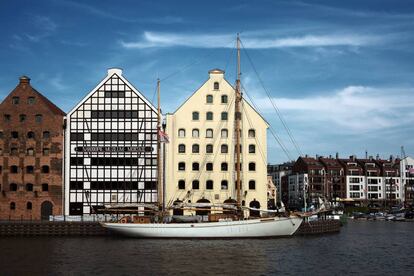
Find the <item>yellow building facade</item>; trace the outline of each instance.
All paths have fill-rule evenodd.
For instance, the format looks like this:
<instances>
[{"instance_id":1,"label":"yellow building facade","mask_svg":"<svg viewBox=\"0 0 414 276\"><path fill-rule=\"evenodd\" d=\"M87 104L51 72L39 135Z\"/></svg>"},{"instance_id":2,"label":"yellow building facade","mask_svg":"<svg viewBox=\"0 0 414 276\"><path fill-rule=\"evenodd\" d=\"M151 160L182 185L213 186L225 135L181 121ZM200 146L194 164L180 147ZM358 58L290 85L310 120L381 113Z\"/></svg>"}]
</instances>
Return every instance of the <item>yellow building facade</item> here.
<instances>
[{"instance_id":1,"label":"yellow building facade","mask_svg":"<svg viewBox=\"0 0 414 276\"><path fill-rule=\"evenodd\" d=\"M166 146L165 167L166 171L165 184L165 199L167 206L171 206L175 201L187 203L194 203L201 202L215 204L221 204L236 199L235 138L235 89L224 77L224 71L217 69L209 71L209 79L196 91L173 113L166 116L166 131L170 138L170 142ZM241 152L242 205L256 208L267 209L267 144L266 139L268 124L244 99L241 105L242 116L241 127ZM183 212L185 214L196 214L195 210ZM245 210L245 215L249 217L249 211Z\"/></svg>"}]
</instances>

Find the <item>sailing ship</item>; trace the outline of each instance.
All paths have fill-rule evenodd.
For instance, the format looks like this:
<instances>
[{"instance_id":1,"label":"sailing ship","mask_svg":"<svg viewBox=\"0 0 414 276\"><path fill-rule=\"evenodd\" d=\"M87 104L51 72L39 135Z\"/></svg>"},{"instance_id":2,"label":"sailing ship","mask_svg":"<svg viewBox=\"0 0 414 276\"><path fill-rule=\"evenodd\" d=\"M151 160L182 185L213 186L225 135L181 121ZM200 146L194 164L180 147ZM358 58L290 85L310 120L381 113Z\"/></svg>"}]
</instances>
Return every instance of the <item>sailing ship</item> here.
<instances>
[{"instance_id":1,"label":"sailing ship","mask_svg":"<svg viewBox=\"0 0 414 276\"><path fill-rule=\"evenodd\" d=\"M162 174L163 169L161 159L161 139L163 135L161 128L160 87L160 80L157 81L158 109L158 122L157 126L158 130L157 140L158 160L158 175L158 205L153 208L146 207L144 213L148 215L126 216L115 222L105 222L101 223L103 227L120 234L141 238L252 238L271 237L290 236L294 234L301 224L303 219L301 216L286 215L280 216L271 216L256 218L244 218L244 209L249 209L253 211L265 213L275 213L278 211L268 210L263 210L250 207L244 207L241 203L241 174L240 170L241 158L241 104L242 100L240 76L240 39L237 34L237 76L235 88L236 95L235 100L235 109L236 167L236 200L235 204L210 205L209 203L183 204L169 208L188 208L194 210L200 210L213 207L217 209L221 208L222 213L210 214L208 221L203 221L196 216L170 216L165 205L164 195L165 187L163 187ZM118 212L123 212L121 207Z\"/></svg>"}]
</instances>

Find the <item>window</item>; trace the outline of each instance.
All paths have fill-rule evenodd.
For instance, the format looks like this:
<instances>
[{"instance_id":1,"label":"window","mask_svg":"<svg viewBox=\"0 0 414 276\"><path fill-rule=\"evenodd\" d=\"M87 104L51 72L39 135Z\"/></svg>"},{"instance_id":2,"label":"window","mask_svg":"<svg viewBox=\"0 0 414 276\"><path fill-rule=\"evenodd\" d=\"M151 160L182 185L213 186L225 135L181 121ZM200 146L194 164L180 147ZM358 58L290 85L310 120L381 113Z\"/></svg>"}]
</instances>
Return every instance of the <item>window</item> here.
<instances>
[{"instance_id":1,"label":"window","mask_svg":"<svg viewBox=\"0 0 414 276\"><path fill-rule=\"evenodd\" d=\"M249 171L255 171L256 169L256 164L254 162L250 162L248 166L249 166Z\"/></svg>"},{"instance_id":2,"label":"window","mask_svg":"<svg viewBox=\"0 0 414 276\"><path fill-rule=\"evenodd\" d=\"M35 98L33 97L28 97L27 100L27 104L32 105L35 103Z\"/></svg>"},{"instance_id":3,"label":"window","mask_svg":"<svg viewBox=\"0 0 414 276\"><path fill-rule=\"evenodd\" d=\"M214 90L219 90L219 82L214 82Z\"/></svg>"},{"instance_id":4,"label":"window","mask_svg":"<svg viewBox=\"0 0 414 276\"><path fill-rule=\"evenodd\" d=\"M19 100L20 101L19 97L13 97L12 100L12 104L16 105L19 104Z\"/></svg>"},{"instance_id":5,"label":"window","mask_svg":"<svg viewBox=\"0 0 414 276\"><path fill-rule=\"evenodd\" d=\"M21 122L25 122L26 120L26 115L24 114L20 114L19 117L19 121Z\"/></svg>"},{"instance_id":6,"label":"window","mask_svg":"<svg viewBox=\"0 0 414 276\"><path fill-rule=\"evenodd\" d=\"M221 120L226 121L228 120L228 113L226 112L222 112L221 115Z\"/></svg>"},{"instance_id":7,"label":"window","mask_svg":"<svg viewBox=\"0 0 414 276\"><path fill-rule=\"evenodd\" d=\"M221 189L223 190L227 190L228 188L228 181L226 180L222 180L221 183Z\"/></svg>"},{"instance_id":8,"label":"window","mask_svg":"<svg viewBox=\"0 0 414 276\"><path fill-rule=\"evenodd\" d=\"M199 112L193 112L192 115L192 120L199 120Z\"/></svg>"},{"instance_id":9,"label":"window","mask_svg":"<svg viewBox=\"0 0 414 276\"><path fill-rule=\"evenodd\" d=\"M43 134L43 139L49 139L50 137L50 132L48 131L44 131ZM83 133L82 134L83 136Z\"/></svg>"},{"instance_id":10,"label":"window","mask_svg":"<svg viewBox=\"0 0 414 276\"><path fill-rule=\"evenodd\" d=\"M178 137L183 138L185 137L185 129L179 129L178 132Z\"/></svg>"},{"instance_id":11,"label":"window","mask_svg":"<svg viewBox=\"0 0 414 276\"><path fill-rule=\"evenodd\" d=\"M49 191L49 185L47 183L43 183L42 186L42 191L46 191L44 192Z\"/></svg>"},{"instance_id":12,"label":"window","mask_svg":"<svg viewBox=\"0 0 414 276\"><path fill-rule=\"evenodd\" d=\"M29 183L27 183L26 186L26 191L33 191L33 184Z\"/></svg>"},{"instance_id":13,"label":"window","mask_svg":"<svg viewBox=\"0 0 414 276\"><path fill-rule=\"evenodd\" d=\"M226 144L222 144L221 147L221 153L228 153L228 145Z\"/></svg>"},{"instance_id":14,"label":"window","mask_svg":"<svg viewBox=\"0 0 414 276\"><path fill-rule=\"evenodd\" d=\"M183 180L179 180L178 183L178 189L183 190L185 189L185 181Z\"/></svg>"},{"instance_id":15,"label":"window","mask_svg":"<svg viewBox=\"0 0 414 276\"><path fill-rule=\"evenodd\" d=\"M50 151L49 148L43 148L43 154L44 156L48 156Z\"/></svg>"},{"instance_id":16,"label":"window","mask_svg":"<svg viewBox=\"0 0 414 276\"><path fill-rule=\"evenodd\" d=\"M3 139L3 133L4 132L0 131L0 139Z\"/></svg>"},{"instance_id":17,"label":"window","mask_svg":"<svg viewBox=\"0 0 414 276\"><path fill-rule=\"evenodd\" d=\"M18 173L18 171L19 171L17 166L16 165L12 165L11 167L10 165L10 173Z\"/></svg>"},{"instance_id":18,"label":"window","mask_svg":"<svg viewBox=\"0 0 414 276\"><path fill-rule=\"evenodd\" d=\"M199 153L199 145L197 144L193 144L192 147L192 153Z\"/></svg>"},{"instance_id":19,"label":"window","mask_svg":"<svg viewBox=\"0 0 414 276\"><path fill-rule=\"evenodd\" d=\"M206 103L210 103L209 104L213 103L213 96L211 95L207 95L206 98Z\"/></svg>"},{"instance_id":20,"label":"window","mask_svg":"<svg viewBox=\"0 0 414 276\"><path fill-rule=\"evenodd\" d=\"M15 156L19 155L18 154L18 149L16 148L11 148L10 151L10 155Z\"/></svg>"},{"instance_id":21,"label":"window","mask_svg":"<svg viewBox=\"0 0 414 276\"><path fill-rule=\"evenodd\" d=\"M193 129L192 132L192 137L195 138L199 138L199 130L197 129Z\"/></svg>"},{"instance_id":22,"label":"window","mask_svg":"<svg viewBox=\"0 0 414 276\"><path fill-rule=\"evenodd\" d=\"M178 170L181 171L185 171L185 162L179 162L178 165Z\"/></svg>"},{"instance_id":23,"label":"window","mask_svg":"<svg viewBox=\"0 0 414 276\"><path fill-rule=\"evenodd\" d=\"M228 171L228 163L224 162L222 163L221 164L221 171Z\"/></svg>"},{"instance_id":24,"label":"window","mask_svg":"<svg viewBox=\"0 0 414 276\"><path fill-rule=\"evenodd\" d=\"M248 134L248 138L255 138L255 130L253 129L249 129Z\"/></svg>"},{"instance_id":25,"label":"window","mask_svg":"<svg viewBox=\"0 0 414 276\"><path fill-rule=\"evenodd\" d=\"M221 132L221 138L228 138L228 130L226 129L222 129Z\"/></svg>"},{"instance_id":26,"label":"window","mask_svg":"<svg viewBox=\"0 0 414 276\"><path fill-rule=\"evenodd\" d=\"M10 210L15 210L16 208L16 203L15 202L11 202L10 205Z\"/></svg>"},{"instance_id":27,"label":"window","mask_svg":"<svg viewBox=\"0 0 414 276\"><path fill-rule=\"evenodd\" d=\"M193 162L192 165L192 170L195 171L199 171L199 163L197 162Z\"/></svg>"},{"instance_id":28,"label":"window","mask_svg":"<svg viewBox=\"0 0 414 276\"><path fill-rule=\"evenodd\" d=\"M12 131L11 134L11 138L17 139L19 136L17 131Z\"/></svg>"},{"instance_id":29,"label":"window","mask_svg":"<svg viewBox=\"0 0 414 276\"><path fill-rule=\"evenodd\" d=\"M31 131L30 130L27 134L27 138L30 139L34 139L35 137L35 133Z\"/></svg>"},{"instance_id":30,"label":"window","mask_svg":"<svg viewBox=\"0 0 414 276\"><path fill-rule=\"evenodd\" d=\"M10 191L17 191L17 184L13 183L11 183L9 187Z\"/></svg>"},{"instance_id":31,"label":"window","mask_svg":"<svg viewBox=\"0 0 414 276\"><path fill-rule=\"evenodd\" d=\"M44 173L49 173L50 169L49 170L49 166L45 165L41 167L41 172Z\"/></svg>"},{"instance_id":32,"label":"window","mask_svg":"<svg viewBox=\"0 0 414 276\"><path fill-rule=\"evenodd\" d=\"M249 183L249 189L251 190L255 190L256 189L255 182L254 180L250 180Z\"/></svg>"},{"instance_id":33,"label":"window","mask_svg":"<svg viewBox=\"0 0 414 276\"><path fill-rule=\"evenodd\" d=\"M210 163L206 163L206 171L213 171L213 163L209 162Z\"/></svg>"},{"instance_id":34,"label":"window","mask_svg":"<svg viewBox=\"0 0 414 276\"><path fill-rule=\"evenodd\" d=\"M206 120L213 120L213 113L211 112L207 112L206 115Z\"/></svg>"},{"instance_id":35,"label":"window","mask_svg":"<svg viewBox=\"0 0 414 276\"><path fill-rule=\"evenodd\" d=\"M211 144L207 144L206 147L206 153L213 153L213 145Z\"/></svg>"},{"instance_id":36,"label":"window","mask_svg":"<svg viewBox=\"0 0 414 276\"><path fill-rule=\"evenodd\" d=\"M226 95L222 95L221 98L221 103L225 104L228 103L228 96Z\"/></svg>"},{"instance_id":37,"label":"window","mask_svg":"<svg viewBox=\"0 0 414 276\"><path fill-rule=\"evenodd\" d=\"M32 210L32 202L27 202L26 206L27 210Z\"/></svg>"},{"instance_id":38,"label":"window","mask_svg":"<svg viewBox=\"0 0 414 276\"><path fill-rule=\"evenodd\" d=\"M26 173L30 173L30 174L34 173L34 167L32 166L26 166Z\"/></svg>"},{"instance_id":39,"label":"window","mask_svg":"<svg viewBox=\"0 0 414 276\"><path fill-rule=\"evenodd\" d=\"M213 181L211 180L207 180L206 183L206 189L209 190L213 190Z\"/></svg>"},{"instance_id":40,"label":"window","mask_svg":"<svg viewBox=\"0 0 414 276\"><path fill-rule=\"evenodd\" d=\"M185 145L183 144L179 144L178 149L178 153L185 153Z\"/></svg>"},{"instance_id":41,"label":"window","mask_svg":"<svg viewBox=\"0 0 414 276\"><path fill-rule=\"evenodd\" d=\"M249 153L255 153L255 145L254 144L250 144L249 147Z\"/></svg>"},{"instance_id":42,"label":"window","mask_svg":"<svg viewBox=\"0 0 414 276\"><path fill-rule=\"evenodd\" d=\"M207 129L206 132L206 138L213 138L213 129Z\"/></svg>"},{"instance_id":43,"label":"window","mask_svg":"<svg viewBox=\"0 0 414 276\"><path fill-rule=\"evenodd\" d=\"M30 156L34 156L34 149L32 148L28 148L27 151L27 155Z\"/></svg>"},{"instance_id":44,"label":"window","mask_svg":"<svg viewBox=\"0 0 414 276\"><path fill-rule=\"evenodd\" d=\"M4 114L4 121L6 122L10 122L11 118L11 115L9 114Z\"/></svg>"},{"instance_id":45,"label":"window","mask_svg":"<svg viewBox=\"0 0 414 276\"><path fill-rule=\"evenodd\" d=\"M197 180L193 180L192 185L192 189L199 189L199 181Z\"/></svg>"},{"instance_id":46,"label":"window","mask_svg":"<svg viewBox=\"0 0 414 276\"><path fill-rule=\"evenodd\" d=\"M35 114L35 122L37 123L41 123L42 121L42 115L41 114L37 114L36 116Z\"/></svg>"}]
</instances>

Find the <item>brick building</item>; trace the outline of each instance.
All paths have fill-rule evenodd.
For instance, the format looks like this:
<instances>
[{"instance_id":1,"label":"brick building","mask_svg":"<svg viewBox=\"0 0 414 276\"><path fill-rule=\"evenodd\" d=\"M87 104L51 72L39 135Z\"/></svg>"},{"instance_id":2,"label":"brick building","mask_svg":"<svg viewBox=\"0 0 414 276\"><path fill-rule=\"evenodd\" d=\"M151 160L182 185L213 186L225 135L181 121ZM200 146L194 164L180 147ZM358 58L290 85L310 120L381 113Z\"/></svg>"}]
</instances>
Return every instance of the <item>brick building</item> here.
<instances>
[{"instance_id":1,"label":"brick building","mask_svg":"<svg viewBox=\"0 0 414 276\"><path fill-rule=\"evenodd\" d=\"M62 171L63 137L63 120L64 112L33 88L28 77L22 76L17 86L3 101L0 105L0 188L0 219L25 220L30 219L37 220L42 218L47 219L50 214L61 214L62 202Z\"/></svg>"}]
</instances>

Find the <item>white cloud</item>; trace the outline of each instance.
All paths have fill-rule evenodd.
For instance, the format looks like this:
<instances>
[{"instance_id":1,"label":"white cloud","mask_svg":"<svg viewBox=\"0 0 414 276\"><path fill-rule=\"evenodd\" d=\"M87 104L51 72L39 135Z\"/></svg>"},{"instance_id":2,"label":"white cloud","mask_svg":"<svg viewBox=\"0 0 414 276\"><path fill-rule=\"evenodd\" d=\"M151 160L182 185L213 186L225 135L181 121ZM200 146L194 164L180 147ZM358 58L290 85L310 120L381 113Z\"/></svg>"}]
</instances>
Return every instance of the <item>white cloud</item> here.
<instances>
[{"instance_id":1,"label":"white cloud","mask_svg":"<svg viewBox=\"0 0 414 276\"><path fill-rule=\"evenodd\" d=\"M379 42L382 38L371 35L345 34L313 35L291 36L292 37L273 38L268 35L264 36L258 33L245 33L242 40L244 47L249 48L263 49L274 48L297 47L315 47L338 46L360 46L367 45ZM126 48L136 48L173 47L175 46L201 48L233 48L235 45L235 34L192 34L170 33L147 32L143 33L142 37L137 41L129 42L121 41L121 45Z\"/></svg>"},{"instance_id":2,"label":"white cloud","mask_svg":"<svg viewBox=\"0 0 414 276\"><path fill-rule=\"evenodd\" d=\"M325 128L330 128L333 130L346 132L350 134L357 134L361 132L367 132L402 126L411 124L414 120L414 88L380 88L361 86L349 86L340 90L329 93L325 93L321 96L309 96L297 99L291 98L272 98L286 118L292 123L310 126L318 126L315 131ZM270 100L262 95L261 97L255 96L255 103L263 113L269 113L274 112Z\"/></svg>"}]
</instances>

